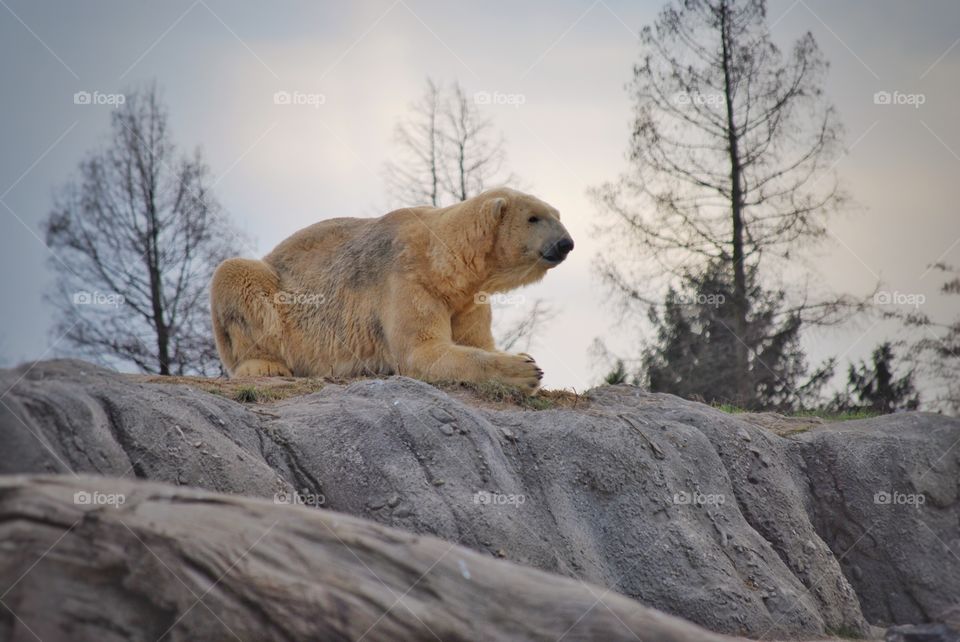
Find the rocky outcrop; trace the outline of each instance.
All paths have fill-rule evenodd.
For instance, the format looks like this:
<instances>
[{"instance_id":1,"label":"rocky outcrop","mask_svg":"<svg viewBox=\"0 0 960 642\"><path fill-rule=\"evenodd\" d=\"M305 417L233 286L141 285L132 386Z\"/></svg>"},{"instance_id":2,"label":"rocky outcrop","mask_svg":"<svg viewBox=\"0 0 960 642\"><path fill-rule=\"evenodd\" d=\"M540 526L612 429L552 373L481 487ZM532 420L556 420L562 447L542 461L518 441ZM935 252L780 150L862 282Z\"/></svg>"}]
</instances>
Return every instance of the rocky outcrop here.
<instances>
[{"instance_id":1,"label":"rocky outcrop","mask_svg":"<svg viewBox=\"0 0 960 642\"><path fill-rule=\"evenodd\" d=\"M899 415L843 424L823 424L785 439L738 417L702 405L625 386L596 388L577 407L534 411L466 403L424 383L400 377L327 386L315 393L264 405L244 405L182 385L145 383L80 362L58 361L28 365L0 375L0 389L10 390L0 406L0 473L93 473L115 477L133 477L337 510L411 532L436 536L485 554L592 583L719 632L769 639L870 633L870 625L928 622L960 599L960 499L960 421L929 414Z\"/></svg>"},{"instance_id":2,"label":"rocky outcrop","mask_svg":"<svg viewBox=\"0 0 960 642\"><path fill-rule=\"evenodd\" d=\"M730 640L596 586L501 561L436 538L419 536L334 512L275 505L266 501L126 480L71 475L39 478L0 477L0 581L5 588L0 619L0 640L98 641L216 640L642 640L652 642L722 642Z\"/></svg>"},{"instance_id":3,"label":"rocky outcrop","mask_svg":"<svg viewBox=\"0 0 960 642\"><path fill-rule=\"evenodd\" d=\"M869 621L886 624L957 620L946 611L960 606L960 432L957 419L921 413L904 413L819 428L800 437L804 446L800 449L808 481L810 514L815 527L830 547L859 596L863 611Z\"/></svg>"}]
</instances>

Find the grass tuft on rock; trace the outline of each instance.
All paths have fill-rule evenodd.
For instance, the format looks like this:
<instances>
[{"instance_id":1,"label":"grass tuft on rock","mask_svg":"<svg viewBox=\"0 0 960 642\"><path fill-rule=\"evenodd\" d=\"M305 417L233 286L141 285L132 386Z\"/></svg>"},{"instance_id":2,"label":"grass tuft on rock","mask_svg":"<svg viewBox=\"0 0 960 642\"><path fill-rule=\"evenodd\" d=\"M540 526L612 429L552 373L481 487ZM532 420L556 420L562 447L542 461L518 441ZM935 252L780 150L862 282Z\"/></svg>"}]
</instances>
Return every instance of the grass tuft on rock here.
<instances>
[{"instance_id":1,"label":"grass tuft on rock","mask_svg":"<svg viewBox=\"0 0 960 642\"><path fill-rule=\"evenodd\" d=\"M534 395L529 395L515 387L505 385L501 383L491 381L480 383L452 382L441 382L434 385L449 394L464 394L477 400L491 404L513 406L536 411L563 408L571 408L587 404L586 400L580 395L570 390L551 390L541 389Z\"/></svg>"},{"instance_id":2,"label":"grass tuft on rock","mask_svg":"<svg viewBox=\"0 0 960 642\"><path fill-rule=\"evenodd\" d=\"M835 412L814 409L810 410L803 410L780 415L789 418L806 418L821 419L825 422L837 422L871 418L879 416L881 414L874 411L863 409L853 411ZM717 404L712 407L729 414L757 414L756 411L752 411L730 404Z\"/></svg>"}]
</instances>

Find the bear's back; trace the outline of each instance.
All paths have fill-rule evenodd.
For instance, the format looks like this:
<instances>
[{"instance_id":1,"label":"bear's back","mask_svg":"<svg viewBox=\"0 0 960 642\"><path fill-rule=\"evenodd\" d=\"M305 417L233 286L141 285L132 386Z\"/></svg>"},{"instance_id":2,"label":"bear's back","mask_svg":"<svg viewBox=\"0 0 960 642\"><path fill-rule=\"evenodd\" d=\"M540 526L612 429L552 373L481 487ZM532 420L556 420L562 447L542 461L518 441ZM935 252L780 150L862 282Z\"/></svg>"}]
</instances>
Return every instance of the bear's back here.
<instances>
[{"instance_id":1,"label":"bear's back","mask_svg":"<svg viewBox=\"0 0 960 642\"><path fill-rule=\"evenodd\" d=\"M426 233L421 212L413 208L405 208L378 218L335 218L316 223L300 230L282 242L263 260L276 270L283 285L296 290L335 287L345 287L356 290L368 288L384 281L389 272L399 267L396 263L403 249L412 238Z\"/></svg>"},{"instance_id":2,"label":"bear's back","mask_svg":"<svg viewBox=\"0 0 960 642\"><path fill-rule=\"evenodd\" d=\"M300 272L302 270L316 267L317 262L326 263L342 244L357 235L364 227L369 225L371 219L350 218L349 217L331 219L315 223L296 232L276 246L263 260L274 268L281 275Z\"/></svg>"}]
</instances>

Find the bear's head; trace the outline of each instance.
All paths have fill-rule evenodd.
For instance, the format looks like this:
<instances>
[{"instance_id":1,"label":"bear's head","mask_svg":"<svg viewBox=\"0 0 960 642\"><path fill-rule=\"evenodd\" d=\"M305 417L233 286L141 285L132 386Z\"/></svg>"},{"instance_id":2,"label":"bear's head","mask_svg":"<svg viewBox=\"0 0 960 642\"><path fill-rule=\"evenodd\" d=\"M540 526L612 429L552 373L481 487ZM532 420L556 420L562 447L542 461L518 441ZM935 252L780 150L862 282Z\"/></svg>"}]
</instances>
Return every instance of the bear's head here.
<instances>
[{"instance_id":1,"label":"bear's head","mask_svg":"<svg viewBox=\"0 0 960 642\"><path fill-rule=\"evenodd\" d=\"M496 188L451 206L436 211L439 215L427 238L432 247L431 255L432 273L446 289L471 298L476 291L501 292L541 280L548 270L560 264L574 247L573 241L560 220L559 211L536 197L507 188Z\"/></svg>"},{"instance_id":2,"label":"bear's head","mask_svg":"<svg viewBox=\"0 0 960 642\"><path fill-rule=\"evenodd\" d=\"M479 226L475 228L479 237L475 241L486 250L487 281L484 285L489 291L509 290L541 279L548 270L560 264L574 247L572 238L561 222L558 210L534 196L505 188L488 191L475 197L479 206Z\"/></svg>"}]
</instances>

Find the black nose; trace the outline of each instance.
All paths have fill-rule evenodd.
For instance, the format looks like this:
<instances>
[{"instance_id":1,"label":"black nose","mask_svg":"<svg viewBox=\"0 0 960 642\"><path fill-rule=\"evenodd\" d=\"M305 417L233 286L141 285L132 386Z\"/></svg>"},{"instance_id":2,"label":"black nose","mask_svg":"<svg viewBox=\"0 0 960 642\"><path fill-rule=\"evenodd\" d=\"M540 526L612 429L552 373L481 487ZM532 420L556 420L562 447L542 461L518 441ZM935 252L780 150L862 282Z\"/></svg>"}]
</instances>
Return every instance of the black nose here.
<instances>
[{"instance_id":1,"label":"black nose","mask_svg":"<svg viewBox=\"0 0 960 642\"><path fill-rule=\"evenodd\" d=\"M574 247L574 242L569 237L565 237L548 247L548 249L542 255L545 260L555 263L558 263L564 260L569 253Z\"/></svg>"}]
</instances>

